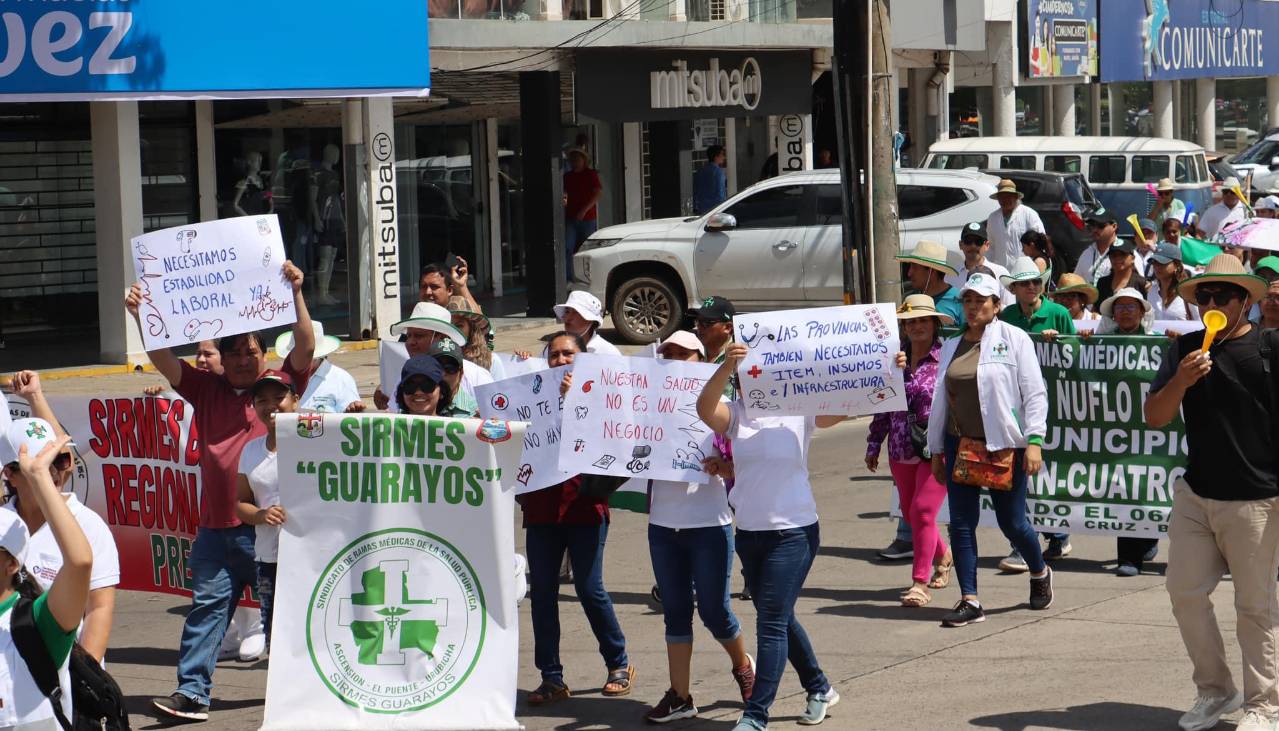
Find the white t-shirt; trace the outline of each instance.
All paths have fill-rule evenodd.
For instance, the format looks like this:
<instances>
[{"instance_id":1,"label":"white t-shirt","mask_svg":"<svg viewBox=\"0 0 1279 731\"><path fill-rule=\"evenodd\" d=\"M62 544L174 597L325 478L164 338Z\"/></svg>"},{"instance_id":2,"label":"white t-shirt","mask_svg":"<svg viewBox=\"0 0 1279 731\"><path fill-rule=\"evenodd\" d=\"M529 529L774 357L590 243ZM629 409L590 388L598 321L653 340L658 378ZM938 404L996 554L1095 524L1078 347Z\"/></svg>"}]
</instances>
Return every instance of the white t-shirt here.
<instances>
[{"instance_id":1,"label":"white t-shirt","mask_svg":"<svg viewBox=\"0 0 1279 731\"><path fill-rule=\"evenodd\" d=\"M93 557L93 565L90 580L90 590L116 586L120 583L119 555L115 541L105 521L94 511L88 508L72 493L64 493L68 509L75 518L90 545ZM47 590L63 566L63 557L50 527L47 522L29 538L26 559L26 567L43 589ZM17 510L11 503L5 507L11 510Z\"/></svg>"},{"instance_id":2,"label":"white t-shirt","mask_svg":"<svg viewBox=\"0 0 1279 731\"><path fill-rule=\"evenodd\" d=\"M729 495L739 529L751 531L777 530L804 527L817 522L818 518L808 474L807 456L816 420L811 416L766 417L751 419L745 417L743 404L738 400L729 404L731 419L727 435L732 441L735 478L734 488Z\"/></svg>"},{"instance_id":3,"label":"white t-shirt","mask_svg":"<svg viewBox=\"0 0 1279 731\"><path fill-rule=\"evenodd\" d=\"M345 370L325 360L310 378L298 410L331 413L343 413L349 404L360 400L358 387L353 377Z\"/></svg>"},{"instance_id":4,"label":"white t-shirt","mask_svg":"<svg viewBox=\"0 0 1279 731\"><path fill-rule=\"evenodd\" d=\"M1095 243L1086 248L1080 255L1074 273L1082 278L1089 284L1095 286L1099 280L1111 274L1111 265L1109 259L1109 246L1105 254L1099 253Z\"/></svg>"},{"instance_id":5,"label":"white t-shirt","mask_svg":"<svg viewBox=\"0 0 1279 731\"><path fill-rule=\"evenodd\" d=\"M723 481L717 477L712 477L707 483L683 482L656 480L651 481L650 493L649 520L651 524L673 529L687 529L731 525L733 518L728 501L728 494Z\"/></svg>"},{"instance_id":6,"label":"white t-shirt","mask_svg":"<svg viewBox=\"0 0 1279 731\"><path fill-rule=\"evenodd\" d=\"M1199 317L1198 306L1188 303L1178 294L1165 309L1158 279L1152 281L1147 297L1148 302L1152 305L1152 313L1154 321L1184 320L1197 321Z\"/></svg>"},{"instance_id":7,"label":"white t-shirt","mask_svg":"<svg viewBox=\"0 0 1279 731\"><path fill-rule=\"evenodd\" d=\"M621 351L613 344L605 340L596 332L587 344L587 352L595 354L610 356L622 356Z\"/></svg>"},{"instance_id":8,"label":"white t-shirt","mask_svg":"<svg viewBox=\"0 0 1279 731\"><path fill-rule=\"evenodd\" d=\"M266 446L266 435L246 443L240 456L239 473L245 475L253 492L255 504L261 509L280 504L277 454L268 450ZM280 526L256 525L255 550L256 561L271 563L278 561L278 551Z\"/></svg>"},{"instance_id":9,"label":"white t-shirt","mask_svg":"<svg viewBox=\"0 0 1279 731\"><path fill-rule=\"evenodd\" d=\"M1206 239L1214 236L1227 224L1245 220L1248 216L1246 208L1241 201L1232 208L1227 207L1224 203L1217 203L1207 209L1203 214L1197 227L1204 231Z\"/></svg>"}]
</instances>

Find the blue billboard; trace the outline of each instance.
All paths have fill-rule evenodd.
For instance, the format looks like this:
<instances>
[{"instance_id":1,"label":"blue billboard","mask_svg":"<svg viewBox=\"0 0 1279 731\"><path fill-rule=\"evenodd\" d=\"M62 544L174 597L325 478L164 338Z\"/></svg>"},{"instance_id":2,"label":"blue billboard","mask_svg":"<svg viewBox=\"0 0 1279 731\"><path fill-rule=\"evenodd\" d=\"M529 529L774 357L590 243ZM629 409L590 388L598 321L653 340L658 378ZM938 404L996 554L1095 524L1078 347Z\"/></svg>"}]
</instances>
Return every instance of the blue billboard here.
<instances>
[{"instance_id":1,"label":"blue billboard","mask_svg":"<svg viewBox=\"0 0 1279 731\"><path fill-rule=\"evenodd\" d=\"M1264 53L1267 43L1279 42L1279 3L1254 0L1110 0L1101 4L1100 27L1101 78L1103 82L1262 76L1279 75L1279 52Z\"/></svg>"},{"instance_id":2,"label":"blue billboard","mask_svg":"<svg viewBox=\"0 0 1279 731\"><path fill-rule=\"evenodd\" d=\"M0 101L347 96L427 94L429 67L427 3L420 0L380 0L371 3L346 0L98 0L94 2L0 2Z\"/></svg>"},{"instance_id":3,"label":"blue billboard","mask_svg":"<svg viewBox=\"0 0 1279 731\"><path fill-rule=\"evenodd\" d=\"M1097 76L1098 47L1097 0L1027 0L1022 4L1019 43L1021 50L1022 73L1027 80Z\"/></svg>"}]
</instances>

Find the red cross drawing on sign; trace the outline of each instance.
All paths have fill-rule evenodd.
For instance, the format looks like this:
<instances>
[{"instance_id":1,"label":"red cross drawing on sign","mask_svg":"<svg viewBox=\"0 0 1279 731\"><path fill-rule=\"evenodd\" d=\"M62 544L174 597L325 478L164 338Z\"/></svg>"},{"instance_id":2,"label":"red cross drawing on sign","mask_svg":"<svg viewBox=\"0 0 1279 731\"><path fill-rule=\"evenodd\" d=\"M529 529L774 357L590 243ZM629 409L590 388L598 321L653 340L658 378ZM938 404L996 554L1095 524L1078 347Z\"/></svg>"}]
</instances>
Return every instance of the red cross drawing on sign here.
<instances>
[{"instance_id":1,"label":"red cross drawing on sign","mask_svg":"<svg viewBox=\"0 0 1279 731\"><path fill-rule=\"evenodd\" d=\"M313 429L321 424L323 420L323 415L320 413L311 412L302 414L299 417L299 421L303 423L307 429Z\"/></svg>"},{"instance_id":2,"label":"red cross drawing on sign","mask_svg":"<svg viewBox=\"0 0 1279 731\"><path fill-rule=\"evenodd\" d=\"M752 376L752 378L757 378L762 372L758 365L753 365L752 368L747 371L748 374Z\"/></svg>"}]
</instances>

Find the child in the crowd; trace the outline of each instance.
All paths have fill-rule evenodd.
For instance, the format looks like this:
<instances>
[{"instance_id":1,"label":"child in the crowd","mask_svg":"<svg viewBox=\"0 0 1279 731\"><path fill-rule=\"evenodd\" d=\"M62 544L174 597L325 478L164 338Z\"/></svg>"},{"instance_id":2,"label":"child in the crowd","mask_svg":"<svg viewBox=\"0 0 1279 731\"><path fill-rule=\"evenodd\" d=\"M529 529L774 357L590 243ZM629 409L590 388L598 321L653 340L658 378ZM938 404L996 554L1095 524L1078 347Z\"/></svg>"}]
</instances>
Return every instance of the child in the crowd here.
<instances>
[{"instance_id":1,"label":"child in the crowd","mask_svg":"<svg viewBox=\"0 0 1279 731\"><path fill-rule=\"evenodd\" d=\"M250 441L244 446L239 462L237 515L243 523L256 526L255 555L258 573L258 592L263 625L269 653L280 528L287 518L280 504L276 438L274 422L276 413L294 413L297 408L298 398L292 378L281 370L266 370L252 388L254 410L258 419L268 427L266 435Z\"/></svg>"}]
</instances>

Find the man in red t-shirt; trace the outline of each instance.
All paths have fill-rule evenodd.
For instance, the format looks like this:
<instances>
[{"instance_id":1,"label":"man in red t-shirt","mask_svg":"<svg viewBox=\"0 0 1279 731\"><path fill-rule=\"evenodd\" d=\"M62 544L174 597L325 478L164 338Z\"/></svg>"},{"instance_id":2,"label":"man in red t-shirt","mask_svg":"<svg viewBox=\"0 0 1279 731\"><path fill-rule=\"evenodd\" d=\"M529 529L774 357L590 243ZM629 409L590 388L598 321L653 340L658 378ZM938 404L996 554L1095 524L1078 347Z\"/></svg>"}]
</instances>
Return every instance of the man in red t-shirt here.
<instances>
[{"instance_id":1,"label":"man in red t-shirt","mask_svg":"<svg viewBox=\"0 0 1279 731\"><path fill-rule=\"evenodd\" d=\"M179 687L171 696L153 699L154 710L163 720L207 720L212 675L229 618L246 585L256 582L253 527L241 523L236 516L238 462L243 445L267 432L254 413L251 388L267 365L265 341L258 332L223 337L220 346L223 374L198 370L167 349L147 352L150 361L184 399L191 403L202 446L200 524L187 564L192 576L192 606L184 624L177 669ZM295 345L282 369L291 376L299 391L304 391L315 345L314 330L301 290L304 274L290 262L284 262L281 275L291 284L297 320L292 328ZM139 284L134 284L125 299L126 309L137 319L143 293Z\"/></svg>"},{"instance_id":2,"label":"man in red t-shirt","mask_svg":"<svg viewBox=\"0 0 1279 731\"><path fill-rule=\"evenodd\" d=\"M565 247L567 260L566 277L572 280L572 258L578 246L597 230L597 203L602 194L602 184L597 172L589 166L590 160L584 149L574 148L567 153L571 169L563 175L563 187L565 203Z\"/></svg>"}]
</instances>

